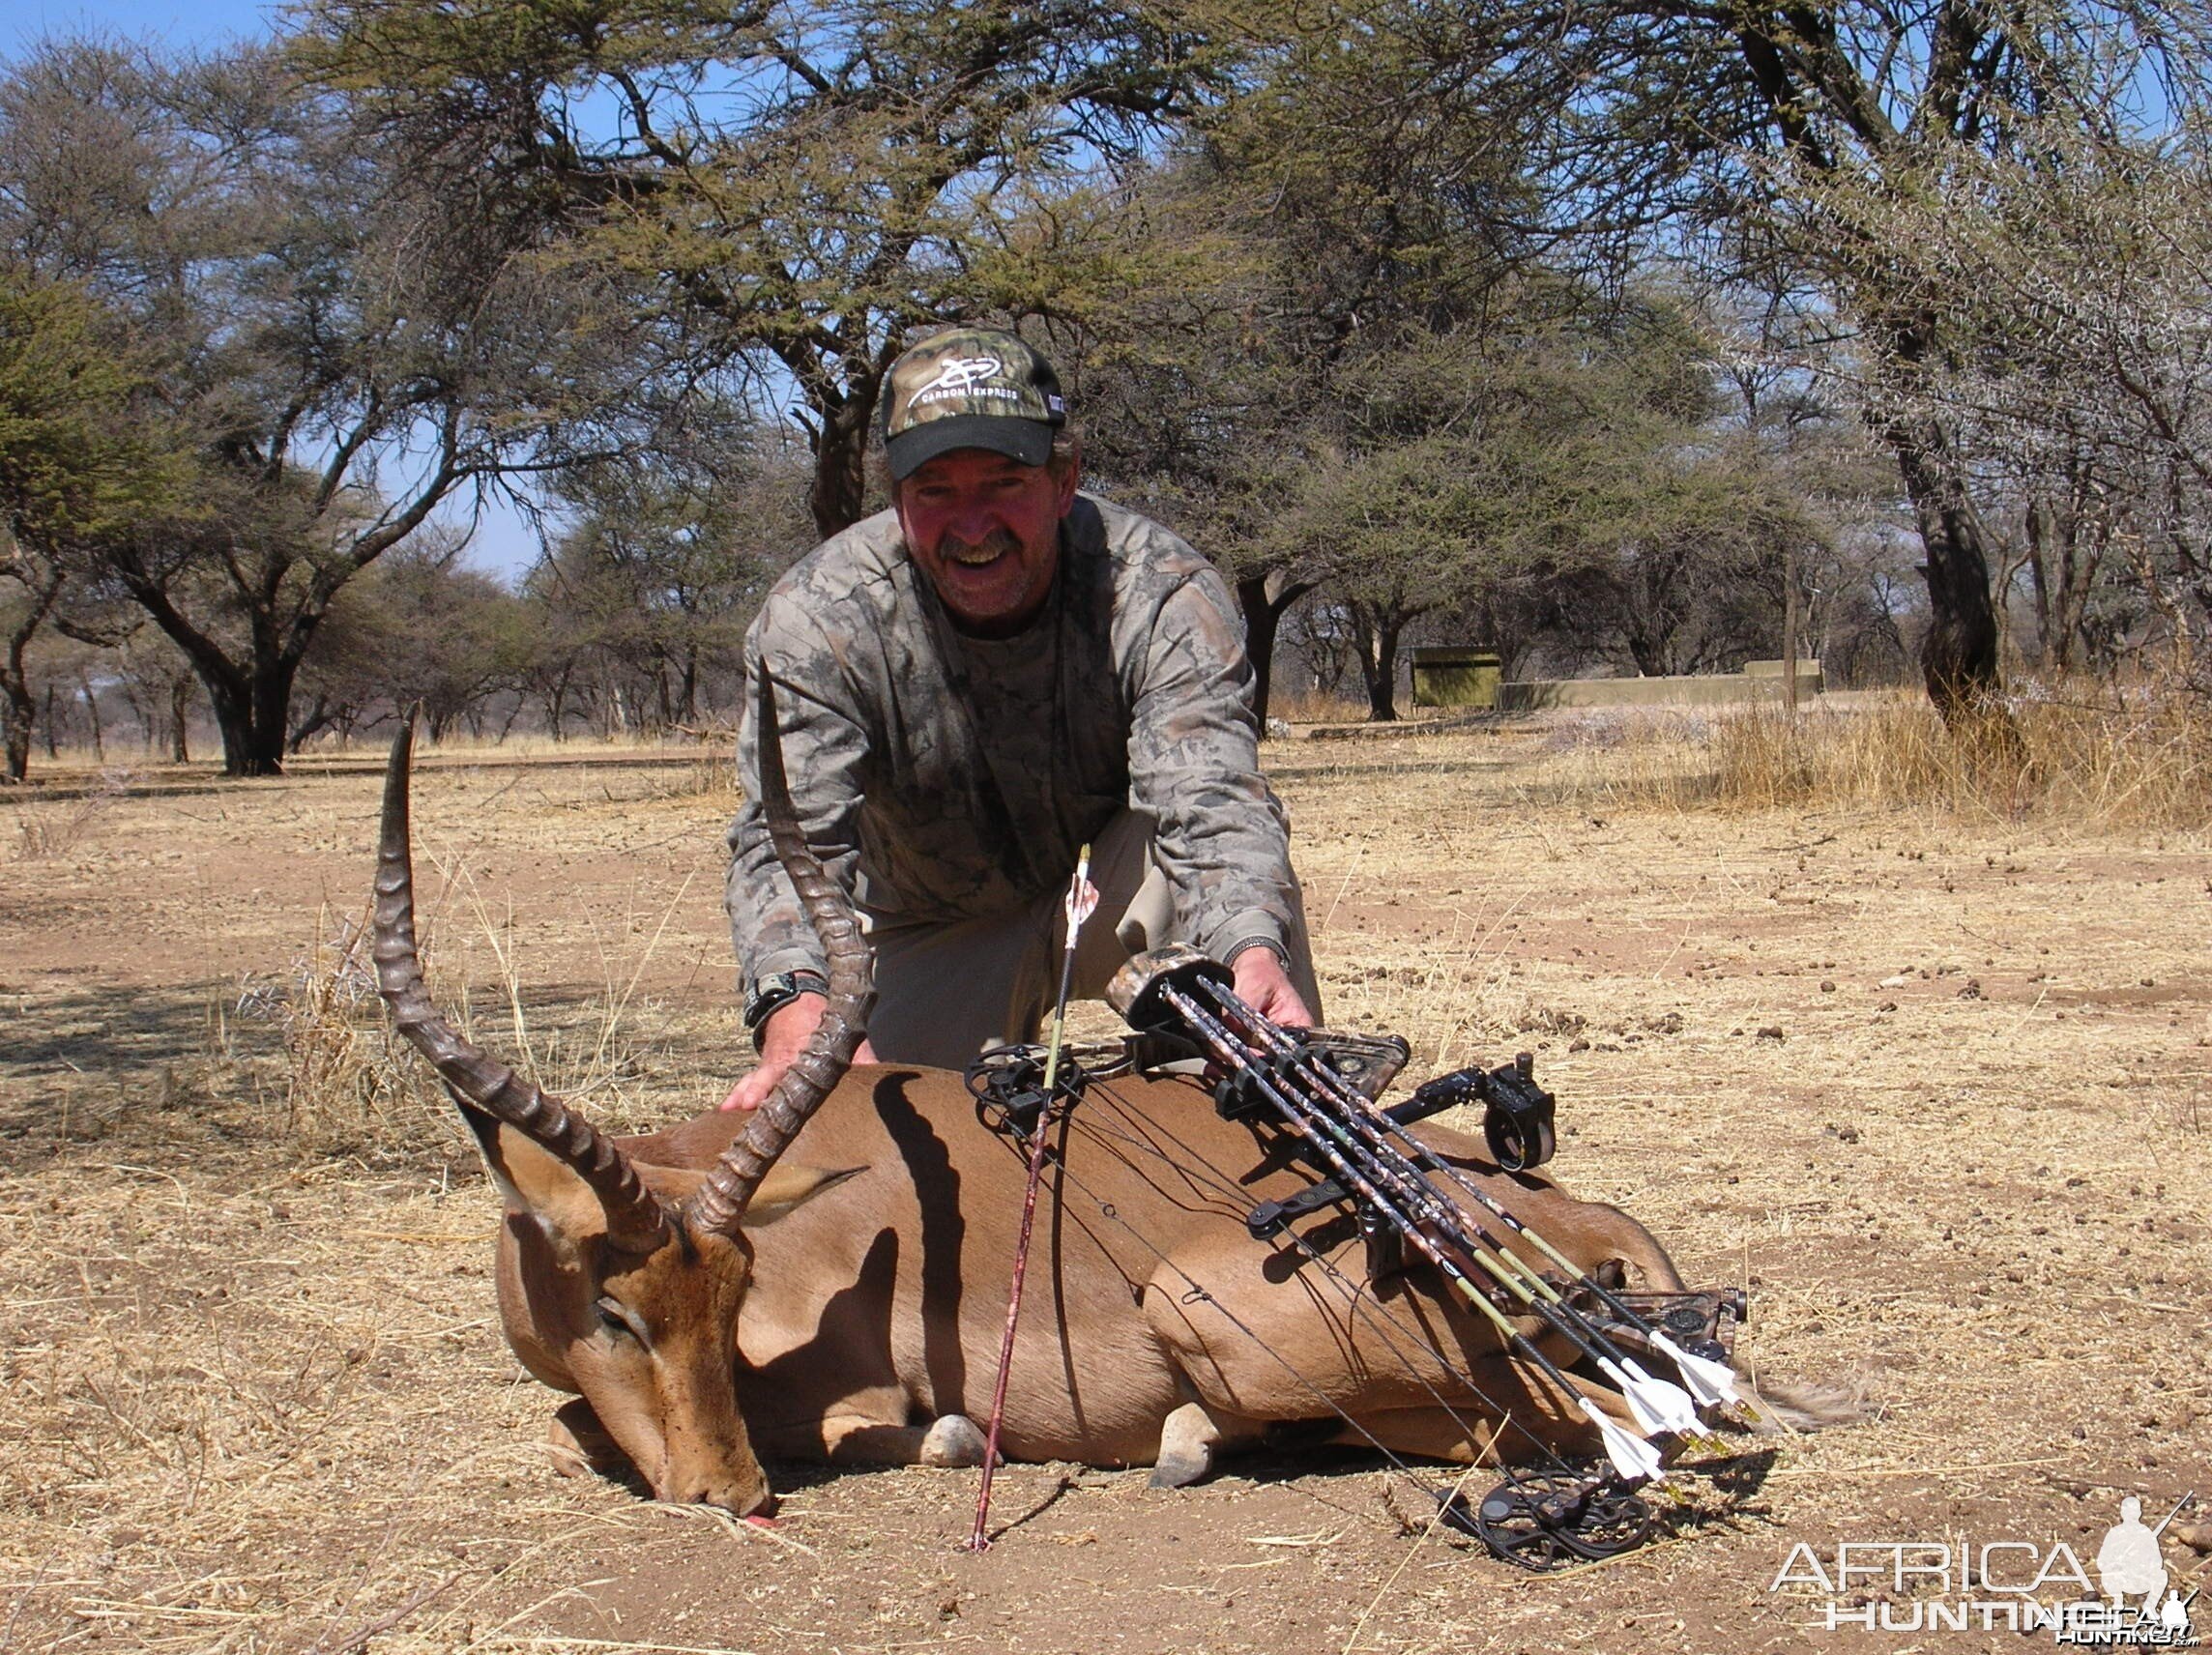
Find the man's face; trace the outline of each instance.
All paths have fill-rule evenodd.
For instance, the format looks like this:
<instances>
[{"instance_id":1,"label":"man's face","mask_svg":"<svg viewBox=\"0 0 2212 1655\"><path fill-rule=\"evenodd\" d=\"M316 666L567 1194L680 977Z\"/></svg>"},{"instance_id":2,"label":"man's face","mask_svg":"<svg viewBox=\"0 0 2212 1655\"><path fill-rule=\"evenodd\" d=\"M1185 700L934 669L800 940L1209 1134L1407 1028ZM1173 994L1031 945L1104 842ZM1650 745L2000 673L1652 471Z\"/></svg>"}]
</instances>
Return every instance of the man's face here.
<instances>
[{"instance_id":1,"label":"man's face","mask_svg":"<svg viewBox=\"0 0 2212 1655\"><path fill-rule=\"evenodd\" d=\"M965 630L982 636L1009 636L1034 617L1046 599L1057 566L1060 523L1073 506L1078 469L1071 465L1063 478L985 450L956 450L924 463L894 489L895 509L907 545L955 622Z\"/></svg>"}]
</instances>

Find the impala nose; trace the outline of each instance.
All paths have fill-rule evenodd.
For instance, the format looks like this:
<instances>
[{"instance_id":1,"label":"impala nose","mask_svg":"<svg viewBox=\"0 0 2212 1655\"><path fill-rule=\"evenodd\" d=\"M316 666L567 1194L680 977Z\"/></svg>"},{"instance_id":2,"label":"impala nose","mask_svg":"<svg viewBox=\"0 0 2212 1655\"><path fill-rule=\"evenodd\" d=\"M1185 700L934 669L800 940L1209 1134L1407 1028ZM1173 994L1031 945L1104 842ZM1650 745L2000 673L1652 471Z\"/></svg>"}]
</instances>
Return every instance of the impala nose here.
<instances>
[{"instance_id":1,"label":"impala nose","mask_svg":"<svg viewBox=\"0 0 2212 1655\"><path fill-rule=\"evenodd\" d=\"M655 1497L675 1503L705 1504L719 1507L741 1517L771 1515L776 1510L777 1499L763 1469L748 1457L726 1452L709 1455L683 1451L697 1445L680 1440L655 1480Z\"/></svg>"}]
</instances>

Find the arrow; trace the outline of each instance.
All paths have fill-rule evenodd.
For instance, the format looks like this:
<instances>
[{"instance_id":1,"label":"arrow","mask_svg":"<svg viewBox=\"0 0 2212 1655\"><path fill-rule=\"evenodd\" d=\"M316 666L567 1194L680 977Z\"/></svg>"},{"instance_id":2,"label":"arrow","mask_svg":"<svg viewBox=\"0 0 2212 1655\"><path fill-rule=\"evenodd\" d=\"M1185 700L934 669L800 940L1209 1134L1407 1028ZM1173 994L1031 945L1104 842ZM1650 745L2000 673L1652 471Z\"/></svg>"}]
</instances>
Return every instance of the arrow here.
<instances>
[{"instance_id":1,"label":"arrow","mask_svg":"<svg viewBox=\"0 0 2212 1655\"><path fill-rule=\"evenodd\" d=\"M1203 985L1210 997L1274 1052L1292 1058L1299 1079L1335 1097L1336 1113L1315 1109L1315 1118L1331 1131L1347 1154L1359 1156L1421 1208L1478 1264L1547 1324L1566 1338L1620 1389L1640 1426L1646 1431L1703 1435L1692 1396L1677 1385L1651 1376L1561 1296L1536 1269L1441 1196L1413 1162L1384 1141L1378 1124L1380 1113L1270 1021L1249 1008L1224 985L1207 980ZM1489 1208L1506 1218L1515 1231L1541 1241L1503 1207L1464 1179L1457 1180ZM1580 1275L1579 1267L1562 1258L1564 1267ZM1462 1225L1471 1223L1471 1238Z\"/></svg>"},{"instance_id":2,"label":"arrow","mask_svg":"<svg viewBox=\"0 0 2212 1655\"><path fill-rule=\"evenodd\" d=\"M1088 876L1091 846L1084 844L1064 904L1067 922L1062 966L1049 1041L1043 1083L1044 1099L1032 1131L1025 1195L1011 1274L1009 1297L988 1425L975 1524L965 1549L978 1553L990 1548L987 1524L1006 1392L1026 1276L1026 1267L1063 1042L1065 1005L1069 995L1081 924L1095 911L1100 896Z\"/></svg>"},{"instance_id":3,"label":"arrow","mask_svg":"<svg viewBox=\"0 0 2212 1655\"><path fill-rule=\"evenodd\" d=\"M1217 1060L1245 1075L1345 1184L1355 1189L1490 1321L1511 1350L1537 1368L1596 1423L1609 1458L1624 1477L1663 1480L1664 1470L1657 1452L1640 1438L1633 1437L1603 1414L1548 1356L1516 1328L1480 1289L1427 1234L1399 1200L1386 1195L1318 1129L1316 1112L1257 1066L1225 1025L1180 990L1164 988L1161 995ZM1582 1343L1571 1330L1560 1327L1579 1347ZM1474 1250L1470 1256L1479 1261L1484 1255Z\"/></svg>"},{"instance_id":4,"label":"arrow","mask_svg":"<svg viewBox=\"0 0 2212 1655\"><path fill-rule=\"evenodd\" d=\"M1726 1406L1742 1404L1733 1372L1724 1363L1692 1354L1645 1321L1581 1266L1454 1167L1445 1164L1442 1170L1463 1192L1575 1277L1574 1285L1587 1290L1646 1338L1674 1363L1690 1395L1683 1396L1679 1387L1667 1387L1691 1406ZM1402 1140L1423 1153L1429 1153L1410 1132L1342 1079L1290 1035L1248 1009L1218 984L1203 984L1217 1000L1233 1003L1271 1051L1296 1060L1303 1077L1318 1083L1371 1132ZM1557 1295L1533 1268L1500 1245L1497 1250L1556 1299ZM1624 1366L1652 1384L1665 1384L1649 1377L1623 1355Z\"/></svg>"}]
</instances>

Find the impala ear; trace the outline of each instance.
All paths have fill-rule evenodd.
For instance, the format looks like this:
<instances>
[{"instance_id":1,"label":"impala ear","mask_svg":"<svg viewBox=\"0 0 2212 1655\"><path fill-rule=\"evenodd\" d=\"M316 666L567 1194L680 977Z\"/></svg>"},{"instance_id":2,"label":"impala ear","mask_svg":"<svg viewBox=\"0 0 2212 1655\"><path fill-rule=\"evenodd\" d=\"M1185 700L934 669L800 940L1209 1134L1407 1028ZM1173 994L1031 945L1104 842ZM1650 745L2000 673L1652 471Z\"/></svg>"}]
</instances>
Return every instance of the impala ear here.
<instances>
[{"instance_id":1,"label":"impala ear","mask_svg":"<svg viewBox=\"0 0 2212 1655\"><path fill-rule=\"evenodd\" d=\"M515 1129L465 1105L461 1112L478 1140L488 1174L500 1192L508 1213L537 1218L553 1230L573 1237L606 1230L606 1213L596 1192L572 1168Z\"/></svg>"},{"instance_id":2,"label":"impala ear","mask_svg":"<svg viewBox=\"0 0 2212 1655\"><path fill-rule=\"evenodd\" d=\"M777 1221L817 1196L863 1171L865 1167L831 1170L777 1162L763 1176L745 1211L742 1228L750 1229Z\"/></svg>"}]
</instances>

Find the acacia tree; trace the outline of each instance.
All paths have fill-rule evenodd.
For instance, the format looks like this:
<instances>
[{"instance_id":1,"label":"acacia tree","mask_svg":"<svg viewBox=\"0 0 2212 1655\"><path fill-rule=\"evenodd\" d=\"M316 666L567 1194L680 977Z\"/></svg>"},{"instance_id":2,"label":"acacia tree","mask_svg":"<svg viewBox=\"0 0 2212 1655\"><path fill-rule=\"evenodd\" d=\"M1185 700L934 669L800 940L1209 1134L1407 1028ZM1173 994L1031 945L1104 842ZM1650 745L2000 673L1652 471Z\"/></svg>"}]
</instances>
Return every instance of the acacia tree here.
<instances>
[{"instance_id":1,"label":"acacia tree","mask_svg":"<svg viewBox=\"0 0 2212 1655\"><path fill-rule=\"evenodd\" d=\"M1480 84L1383 28L1306 31L1288 9L1266 9L1247 20L1260 38L1251 77L1238 96L1207 112L1152 168L1128 182L1110 217L1124 242L1156 262L1158 282L1090 317L1077 365L1094 469L1111 487L1180 526L1226 572L1239 596L1264 717L1276 632L1286 614L1346 558L1325 552L1325 537L1287 534L1282 521L1323 475L1348 480L1368 449L1341 423L1348 405L1383 376L1375 366L1439 334L1503 335L1553 317L1567 284L1525 281L1536 247L1514 230L1526 186L1512 143L1498 143ZM1438 600L1438 582L1417 568L1398 580L1379 568L1372 592L1396 622L1373 618L1366 636L1374 648ZM1398 506L1417 516L1429 509L1405 497Z\"/></svg>"},{"instance_id":2,"label":"acacia tree","mask_svg":"<svg viewBox=\"0 0 2212 1655\"><path fill-rule=\"evenodd\" d=\"M303 84L273 52L250 50L179 66L103 44L66 43L43 48L0 79L0 247L42 276L81 281L161 350L158 381L168 420L189 432L196 457L193 509L122 523L85 546L93 583L138 605L192 663L210 696L231 775L276 773L285 753L294 680L334 599L349 581L469 492L635 441L650 410L656 356L643 331L619 328L574 284L546 279L510 217L482 216L411 179L336 101Z\"/></svg>"},{"instance_id":3,"label":"acacia tree","mask_svg":"<svg viewBox=\"0 0 2212 1655\"><path fill-rule=\"evenodd\" d=\"M529 585L547 612L546 651L570 658L583 647L643 686L651 716L663 727L695 725L710 703L712 672L730 684L742 679L742 635L772 579L807 546L812 525L799 503L804 498L805 455L774 433L730 419L718 442L581 470L563 480L560 501L570 520ZM539 659L538 673L551 694L566 700L570 660Z\"/></svg>"},{"instance_id":4,"label":"acacia tree","mask_svg":"<svg viewBox=\"0 0 2212 1655\"><path fill-rule=\"evenodd\" d=\"M0 579L8 584L0 605L0 733L4 733L4 782L25 779L37 708L26 661L30 644L63 600L82 548L150 510L165 507L180 482L180 469L154 430L131 423L131 412L147 388L147 364L124 332L81 287L33 278L13 263L0 264Z\"/></svg>"},{"instance_id":5,"label":"acacia tree","mask_svg":"<svg viewBox=\"0 0 2212 1655\"><path fill-rule=\"evenodd\" d=\"M1720 8L1669 0L1494 0L1446 9L1379 0L1334 32L1386 31L1414 55L1481 85L1495 142L1516 146L1540 183L1524 228L1563 247L1693 249L1723 269L1803 290L1848 344L1868 421L1895 463L1923 542L1931 622L1922 649L1923 679L1946 715L1989 713L1999 680L1988 534L1955 422L1897 389L1969 350L1976 294L1922 286L1905 250L1838 203L1921 196L1939 209L1989 157L2028 164L2050 119L2084 131L2112 128L2131 106L2195 107L2203 99L2212 15L2180 4L2098 9L2058 0L2000 7L1962 0L1900 9L1873 0L1739 0Z\"/></svg>"},{"instance_id":6,"label":"acacia tree","mask_svg":"<svg viewBox=\"0 0 2212 1655\"><path fill-rule=\"evenodd\" d=\"M461 189L539 204L574 258L637 285L708 368L740 374L764 411L783 411L805 427L815 459L808 497L818 533L833 533L863 512L863 460L882 375L922 323L1081 308L1098 275L1053 253L1051 214L1015 215L1018 204L1050 201L1110 159L1133 154L1166 122L1190 111L1223 82L1228 56L1193 31L1180 10L1143 0L994 0L946 8L870 0L830 8L631 0L522 10L491 0L313 0L302 49L318 73L364 93L416 166Z\"/></svg>"},{"instance_id":7,"label":"acacia tree","mask_svg":"<svg viewBox=\"0 0 2212 1655\"><path fill-rule=\"evenodd\" d=\"M1332 464L1314 470L1283 526L1325 570L1323 589L1343 606L1375 718L1394 718L1396 654L1412 624L1439 610L1521 620L1547 601L1561 629L1649 673L1696 670L1750 652L1779 602L1783 547L1819 537L1762 456L1709 430L1714 402L1703 342L1669 306L1624 305L1603 327L1569 318L1500 339L1477 334L1425 337L1346 378L1337 418L1343 448ZM1523 641L1493 638L1517 654Z\"/></svg>"},{"instance_id":8,"label":"acacia tree","mask_svg":"<svg viewBox=\"0 0 2212 1655\"><path fill-rule=\"evenodd\" d=\"M2082 657L2159 638L2190 671L2212 633L2212 119L2185 105L2160 134L2087 130L2070 120L2037 120L2021 155L1979 159L1967 183L1938 204L1926 195L1839 203L1894 245L1899 276L1927 292L1975 295L1968 347L1895 390L1916 417L1948 422L2011 526L2027 575L2044 664L2061 673Z\"/></svg>"},{"instance_id":9,"label":"acacia tree","mask_svg":"<svg viewBox=\"0 0 2212 1655\"><path fill-rule=\"evenodd\" d=\"M447 533L422 536L388 554L339 594L302 668L290 740L295 748L328 727L349 734L357 727L419 707L429 740L442 740L458 722L480 736L488 704L503 693L519 693L531 631L520 600L495 578L461 563L459 537Z\"/></svg>"}]
</instances>

